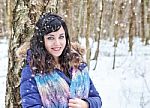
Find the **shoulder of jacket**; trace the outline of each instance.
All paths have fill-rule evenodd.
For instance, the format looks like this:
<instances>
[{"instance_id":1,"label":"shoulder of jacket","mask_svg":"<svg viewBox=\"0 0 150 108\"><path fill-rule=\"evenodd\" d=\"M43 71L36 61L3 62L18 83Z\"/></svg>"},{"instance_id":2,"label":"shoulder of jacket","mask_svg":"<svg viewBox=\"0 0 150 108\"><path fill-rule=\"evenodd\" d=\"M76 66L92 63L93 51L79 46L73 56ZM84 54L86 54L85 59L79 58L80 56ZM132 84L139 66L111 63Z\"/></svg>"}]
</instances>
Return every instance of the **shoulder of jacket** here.
<instances>
[{"instance_id":1,"label":"shoulder of jacket","mask_svg":"<svg viewBox=\"0 0 150 108\"><path fill-rule=\"evenodd\" d=\"M85 62L81 62L78 67L79 70L82 71L84 70L88 71L88 66Z\"/></svg>"},{"instance_id":2,"label":"shoulder of jacket","mask_svg":"<svg viewBox=\"0 0 150 108\"><path fill-rule=\"evenodd\" d=\"M22 69L21 74L21 79L29 79L33 76L32 71L29 65L27 65Z\"/></svg>"}]
</instances>

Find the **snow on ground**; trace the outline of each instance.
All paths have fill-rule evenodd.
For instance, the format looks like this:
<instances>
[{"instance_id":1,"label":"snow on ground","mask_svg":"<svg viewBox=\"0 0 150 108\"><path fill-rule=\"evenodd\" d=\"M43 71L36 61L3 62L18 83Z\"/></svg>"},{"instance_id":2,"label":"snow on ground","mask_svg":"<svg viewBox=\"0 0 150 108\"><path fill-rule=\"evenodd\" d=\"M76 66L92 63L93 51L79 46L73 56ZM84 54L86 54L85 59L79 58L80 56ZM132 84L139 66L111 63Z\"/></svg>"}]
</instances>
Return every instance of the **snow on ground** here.
<instances>
[{"instance_id":1,"label":"snow on ground","mask_svg":"<svg viewBox=\"0 0 150 108\"><path fill-rule=\"evenodd\" d=\"M115 69L112 69L113 65L113 57L114 53L113 42L112 42L105 40L101 40L100 43L100 56L99 56L96 70L93 70L94 65L96 61L91 61L90 71L90 75L96 87L96 88L99 92L102 99L103 104L103 108L150 108L150 65L149 67L150 61L150 45L148 46L144 46L140 41L140 39L136 38L134 40L133 52L132 55L128 51L128 40L126 39L120 40L117 49L116 54L116 58ZM1 108L4 108L5 89L7 69L7 61L8 41L5 39L1 40L0 41L0 73L0 87L4 89L0 89L0 102ZM92 58L97 47L95 47L97 43L91 43L92 51ZM84 44L84 42L81 43Z\"/></svg>"},{"instance_id":2,"label":"snow on ground","mask_svg":"<svg viewBox=\"0 0 150 108\"><path fill-rule=\"evenodd\" d=\"M1 40L0 38L0 104L1 108L5 108L4 104L5 100L5 95L6 85L6 81L7 69L8 61L7 63L8 59L7 57L8 53L8 41L5 37L4 39Z\"/></svg>"},{"instance_id":3,"label":"snow on ground","mask_svg":"<svg viewBox=\"0 0 150 108\"><path fill-rule=\"evenodd\" d=\"M112 68L113 66L113 50L114 52L113 46L113 42L103 41L101 41L100 47L100 51L101 53L98 59L98 62L97 67L95 71L92 70L95 61L91 62L90 74L92 79L96 86L96 87L100 94L103 102L103 108L150 108L150 65L149 67L150 61L150 45L146 46L143 45L140 41L140 39L135 38L134 43L132 56L128 51L128 42L127 40L123 40L119 42L116 54L116 62L114 71ZM93 51L95 47L93 44Z\"/></svg>"}]
</instances>

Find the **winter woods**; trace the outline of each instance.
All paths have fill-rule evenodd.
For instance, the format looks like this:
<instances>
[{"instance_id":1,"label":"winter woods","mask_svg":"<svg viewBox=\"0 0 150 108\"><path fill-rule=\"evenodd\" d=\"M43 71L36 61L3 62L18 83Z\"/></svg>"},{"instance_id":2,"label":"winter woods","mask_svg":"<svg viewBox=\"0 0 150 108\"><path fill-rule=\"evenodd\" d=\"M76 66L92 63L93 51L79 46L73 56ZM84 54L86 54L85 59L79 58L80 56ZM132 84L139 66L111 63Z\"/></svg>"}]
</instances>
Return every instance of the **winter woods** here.
<instances>
[{"instance_id":1,"label":"winter woods","mask_svg":"<svg viewBox=\"0 0 150 108\"><path fill-rule=\"evenodd\" d=\"M85 48L86 46L86 60L89 65L91 59L97 60L99 52L100 39L104 39L113 40L114 44L114 63L113 68L115 68L115 53L118 42L120 40L123 38L128 38L129 46L129 50L132 55L133 43L133 39L138 36L144 44L147 45L150 43L150 0L0 0L0 5L1 10L0 17L0 36L6 35L10 39L9 46L9 62L7 78L6 102L6 108L19 108L21 103L19 94L19 90L20 70L23 64L22 64L17 60L16 51L24 42L29 41L30 37L32 36L34 25L40 14L49 11L53 13L57 13L63 17L66 21L69 28L69 32L72 39L72 41L77 41L80 43L82 38L85 38L86 43ZM97 49L93 58L91 56L91 38L93 42L97 42Z\"/></svg>"}]
</instances>

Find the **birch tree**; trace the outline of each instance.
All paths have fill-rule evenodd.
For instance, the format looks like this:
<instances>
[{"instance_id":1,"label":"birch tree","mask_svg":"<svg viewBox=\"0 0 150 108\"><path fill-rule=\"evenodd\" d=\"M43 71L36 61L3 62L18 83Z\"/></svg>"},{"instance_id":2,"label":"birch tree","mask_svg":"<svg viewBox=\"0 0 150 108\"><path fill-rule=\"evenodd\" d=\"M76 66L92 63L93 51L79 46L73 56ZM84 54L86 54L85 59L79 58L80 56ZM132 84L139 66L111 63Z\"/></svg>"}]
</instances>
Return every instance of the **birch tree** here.
<instances>
[{"instance_id":1,"label":"birch tree","mask_svg":"<svg viewBox=\"0 0 150 108\"><path fill-rule=\"evenodd\" d=\"M86 48L87 52L86 53L86 60L88 65L90 66L90 54L91 52L89 40L90 36L90 26L91 12L91 1L93 0L87 0L87 23L86 36L85 34L86 38Z\"/></svg>"},{"instance_id":2,"label":"birch tree","mask_svg":"<svg viewBox=\"0 0 150 108\"><path fill-rule=\"evenodd\" d=\"M146 14L145 17L145 23L146 21L145 28L146 28L145 33L145 45L146 45L150 44L149 40L150 42L150 1L148 0L147 1L145 0L145 9L144 9Z\"/></svg>"},{"instance_id":3,"label":"birch tree","mask_svg":"<svg viewBox=\"0 0 150 108\"><path fill-rule=\"evenodd\" d=\"M141 34L142 42L144 42L145 36L145 15L144 6L145 8L144 0L141 0Z\"/></svg>"},{"instance_id":4,"label":"birch tree","mask_svg":"<svg viewBox=\"0 0 150 108\"><path fill-rule=\"evenodd\" d=\"M98 8L100 12L98 15L98 27L96 28L97 32L96 34L98 35L97 38L98 36L97 41L97 49L94 56L93 60L96 60L96 65L95 63L94 70L95 70L97 65L99 52L100 52L99 49L100 51L99 47L100 49L100 41L101 29L101 25L103 12L103 8L104 4L103 5L103 0L100 0L102 1L98 3Z\"/></svg>"},{"instance_id":5,"label":"birch tree","mask_svg":"<svg viewBox=\"0 0 150 108\"><path fill-rule=\"evenodd\" d=\"M135 4L135 0L132 0L128 3L130 3L130 10L129 23L129 50L132 54L133 39L133 38L135 35L135 11L134 13L135 6L134 8Z\"/></svg>"},{"instance_id":6,"label":"birch tree","mask_svg":"<svg viewBox=\"0 0 150 108\"><path fill-rule=\"evenodd\" d=\"M11 25L10 26L10 30L12 30L11 32L9 44L9 51L8 58L9 56L8 67L8 71L6 84L6 88L5 107L8 108L21 108L21 103L19 89L20 85L20 81L21 67L18 60L17 59L16 53L15 53L18 48L21 45L25 42L29 40L32 35L35 22L42 13L47 11L56 12L56 5L57 0L49 0L45 1L41 0L31 0L33 1L26 0L20 1L22 0L16 0L12 1L7 0L8 8L8 13L6 14L10 15L9 20ZM11 18L13 19L10 19Z\"/></svg>"}]
</instances>

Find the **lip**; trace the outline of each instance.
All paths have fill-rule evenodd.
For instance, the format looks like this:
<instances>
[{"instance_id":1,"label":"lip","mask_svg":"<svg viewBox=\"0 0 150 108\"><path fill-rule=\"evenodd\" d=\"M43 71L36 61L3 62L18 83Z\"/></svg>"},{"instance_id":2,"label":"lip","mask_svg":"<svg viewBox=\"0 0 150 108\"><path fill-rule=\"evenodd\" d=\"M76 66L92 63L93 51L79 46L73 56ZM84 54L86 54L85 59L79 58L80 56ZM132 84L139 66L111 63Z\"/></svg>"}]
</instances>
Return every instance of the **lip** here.
<instances>
[{"instance_id":1,"label":"lip","mask_svg":"<svg viewBox=\"0 0 150 108\"><path fill-rule=\"evenodd\" d=\"M60 51L61 47L56 47L52 48L52 50L56 51Z\"/></svg>"}]
</instances>

